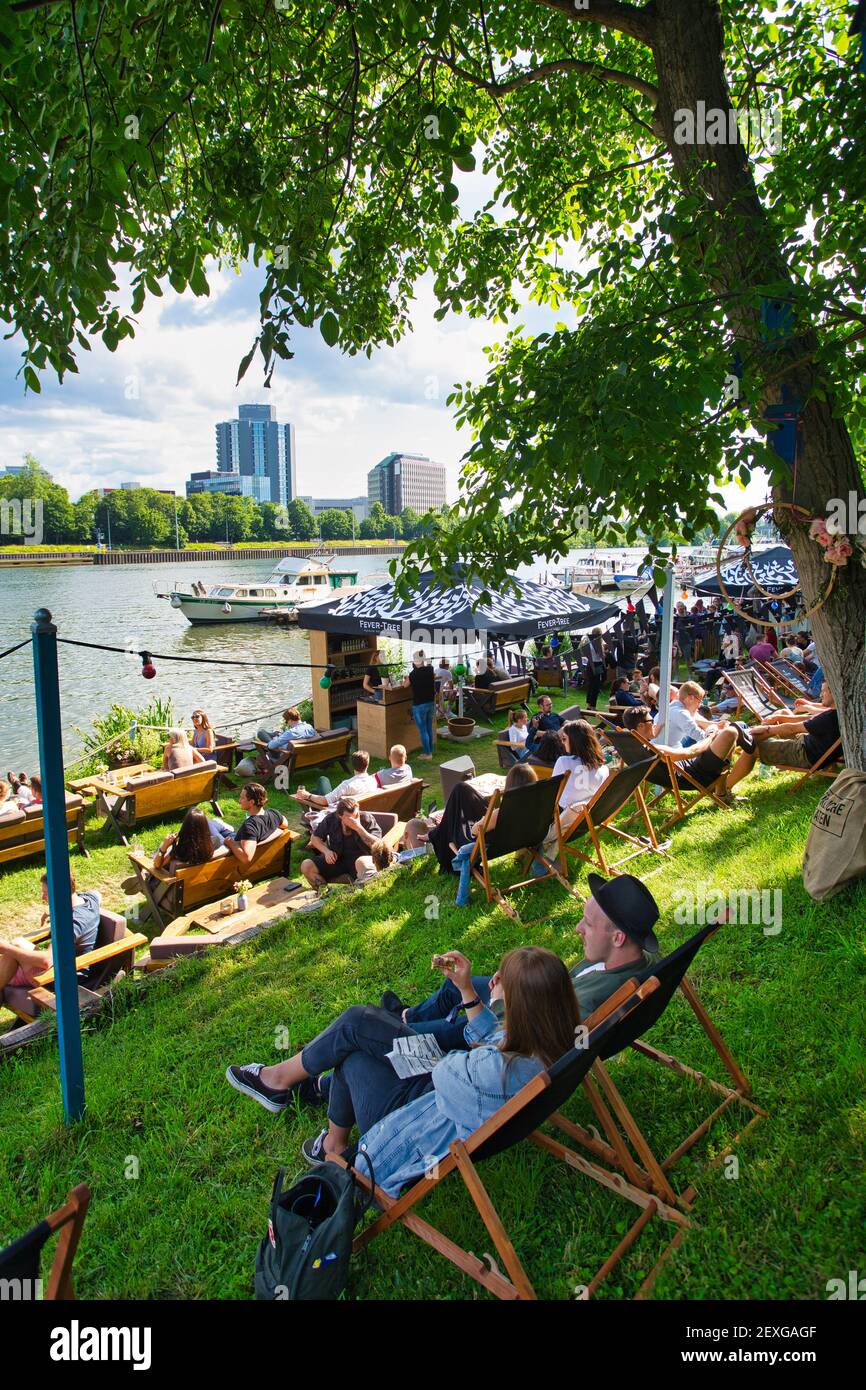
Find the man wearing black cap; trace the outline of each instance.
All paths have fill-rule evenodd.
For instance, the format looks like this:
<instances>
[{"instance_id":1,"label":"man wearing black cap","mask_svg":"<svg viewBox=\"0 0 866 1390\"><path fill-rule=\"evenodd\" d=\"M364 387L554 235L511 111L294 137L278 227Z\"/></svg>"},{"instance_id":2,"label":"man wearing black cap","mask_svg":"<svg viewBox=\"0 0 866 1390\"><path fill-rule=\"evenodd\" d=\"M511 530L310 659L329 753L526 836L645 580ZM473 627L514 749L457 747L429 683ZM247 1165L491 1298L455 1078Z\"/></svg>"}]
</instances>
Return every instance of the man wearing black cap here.
<instances>
[{"instance_id":1,"label":"man wearing black cap","mask_svg":"<svg viewBox=\"0 0 866 1390\"><path fill-rule=\"evenodd\" d=\"M659 909L649 889L636 877L625 873L607 881L598 875L589 874L591 897L584 905L583 914L575 929L583 939L584 955L568 970L573 981L582 1020L586 1019L627 980L655 962L660 954L659 944L652 929L659 917ZM460 991L447 979L440 989L416 1006L407 1007L390 991L382 996L381 1007L400 1015L404 1023L419 1033L434 1033L443 1051L466 1048L463 1034L466 1021L462 1011L465 1007ZM489 1002L489 977L479 976L471 978L477 997L484 1005Z\"/></svg>"}]
</instances>

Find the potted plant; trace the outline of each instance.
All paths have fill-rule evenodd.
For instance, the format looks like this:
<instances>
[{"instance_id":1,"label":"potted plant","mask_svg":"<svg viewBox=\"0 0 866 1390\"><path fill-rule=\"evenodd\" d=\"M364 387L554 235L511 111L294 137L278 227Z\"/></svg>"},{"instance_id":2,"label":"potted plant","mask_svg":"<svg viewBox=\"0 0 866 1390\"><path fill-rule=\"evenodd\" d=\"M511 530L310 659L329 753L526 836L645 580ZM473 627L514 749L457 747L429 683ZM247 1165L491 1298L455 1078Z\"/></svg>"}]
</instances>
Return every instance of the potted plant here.
<instances>
[{"instance_id":1,"label":"potted plant","mask_svg":"<svg viewBox=\"0 0 866 1390\"><path fill-rule=\"evenodd\" d=\"M448 726L449 732L452 738L460 740L465 740L471 738L474 732L476 721L471 717L459 716L449 716L448 721Z\"/></svg>"},{"instance_id":2,"label":"potted plant","mask_svg":"<svg viewBox=\"0 0 866 1390\"><path fill-rule=\"evenodd\" d=\"M236 883L237 901L237 911L244 911L248 906L248 899L247 895L252 886L251 882L247 880L240 880Z\"/></svg>"}]
</instances>

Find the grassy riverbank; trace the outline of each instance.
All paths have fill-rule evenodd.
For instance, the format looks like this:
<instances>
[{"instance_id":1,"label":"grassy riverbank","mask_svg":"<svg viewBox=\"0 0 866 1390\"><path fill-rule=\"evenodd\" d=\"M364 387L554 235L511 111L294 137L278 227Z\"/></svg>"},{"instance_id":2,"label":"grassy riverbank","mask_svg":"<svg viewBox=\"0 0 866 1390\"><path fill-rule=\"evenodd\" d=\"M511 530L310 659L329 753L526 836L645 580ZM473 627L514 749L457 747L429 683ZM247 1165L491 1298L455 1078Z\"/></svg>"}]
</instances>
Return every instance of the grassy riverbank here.
<instances>
[{"instance_id":1,"label":"grassy riverbank","mask_svg":"<svg viewBox=\"0 0 866 1390\"><path fill-rule=\"evenodd\" d=\"M222 1076L229 1061L275 1060L275 1027L285 1025L295 1048L353 1002L376 1002L385 987L413 1001L433 987L430 952L460 945L479 970L492 969L505 950L529 940L552 947L569 960L579 955L578 905L553 883L519 894L516 904L529 927L511 922L474 890L469 908L454 907L454 880L440 876L431 857L359 891L339 890L319 912L280 923L250 945L161 972L144 989L120 988L111 1016L85 1026L88 1115L73 1131L62 1126L55 1042L49 1039L0 1066L0 1242L38 1218L77 1181L91 1185L93 1201L75 1271L80 1298L247 1298L276 1166L297 1170L300 1142L319 1127L320 1112L301 1108L273 1118L228 1088ZM863 983L866 887L814 905L801 886L802 850L819 788L783 774L743 784L748 801L732 811L700 810L673 829L673 857L648 881L662 908L659 937L671 949L694 929L674 918L683 887L769 888L781 891L782 930L769 936L760 925L728 926L700 954L692 980L769 1115L736 1150L739 1176L685 1162L676 1185L698 1181L695 1223L655 1286L658 1298L824 1298L826 1281L863 1266L864 1018ZM629 1225L637 1210L527 1144L484 1165L483 1177L541 1297L566 1298L589 1278ZM350 1296L373 1299L488 1297L409 1233L394 1229L354 1261ZM613 1075L656 1151L666 1155L713 1106L712 1098L632 1054L612 1063ZM467 1248L482 1254L491 1244L467 1199L450 1180L421 1213ZM679 999L653 1032L651 1042L720 1077L717 1058ZM13 935L38 921L38 863L0 876L0 931ZM81 885L102 888L108 906L122 906L127 862L123 849L91 833L91 860L72 859ZM653 1224L599 1296L631 1296L671 1234ZM734 1106L697 1153L717 1153L748 1117ZM496 766L490 739L470 745L478 770ZM577 1119L594 1120L581 1097L566 1108ZM147 849L156 845L164 827L150 826L142 836ZM222 810L235 822L241 817L236 801L225 796ZM294 803L276 793L271 800L294 817ZM453 756L455 745L440 742L437 761ZM497 882L508 882L508 864L496 870Z\"/></svg>"}]
</instances>

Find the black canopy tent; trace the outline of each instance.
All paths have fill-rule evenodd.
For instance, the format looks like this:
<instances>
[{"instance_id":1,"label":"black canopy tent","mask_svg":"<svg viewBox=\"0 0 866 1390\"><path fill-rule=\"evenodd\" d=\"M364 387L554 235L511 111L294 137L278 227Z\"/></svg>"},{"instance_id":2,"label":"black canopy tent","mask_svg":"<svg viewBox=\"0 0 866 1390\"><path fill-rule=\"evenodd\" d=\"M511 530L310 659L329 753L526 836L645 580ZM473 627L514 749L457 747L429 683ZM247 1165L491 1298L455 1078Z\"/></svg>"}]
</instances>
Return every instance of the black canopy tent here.
<instances>
[{"instance_id":1,"label":"black canopy tent","mask_svg":"<svg viewBox=\"0 0 866 1390\"><path fill-rule=\"evenodd\" d=\"M461 576L446 588L437 584L431 572L424 572L408 601L398 598L394 581L385 582L360 593L340 598L338 590L327 603L301 608L298 614L299 627L341 634L380 634L423 645L470 645L492 639L496 641L542 639L555 633L581 632L622 616L621 602L611 602L526 580L518 580L519 596L486 587L489 603L480 603L485 587L477 577Z\"/></svg>"},{"instance_id":2,"label":"black canopy tent","mask_svg":"<svg viewBox=\"0 0 866 1390\"><path fill-rule=\"evenodd\" d=\"M787 546L777 545L765 550L745 552L723 562L721 572L725 588L733 598L739 600L747 596L757 583L761 588L776 593L786 592L798 587L799 579L791 551ZM694 591L696 595L709 596L724 595L716 569L695 578Z\"/></svg>"}]
</instances>

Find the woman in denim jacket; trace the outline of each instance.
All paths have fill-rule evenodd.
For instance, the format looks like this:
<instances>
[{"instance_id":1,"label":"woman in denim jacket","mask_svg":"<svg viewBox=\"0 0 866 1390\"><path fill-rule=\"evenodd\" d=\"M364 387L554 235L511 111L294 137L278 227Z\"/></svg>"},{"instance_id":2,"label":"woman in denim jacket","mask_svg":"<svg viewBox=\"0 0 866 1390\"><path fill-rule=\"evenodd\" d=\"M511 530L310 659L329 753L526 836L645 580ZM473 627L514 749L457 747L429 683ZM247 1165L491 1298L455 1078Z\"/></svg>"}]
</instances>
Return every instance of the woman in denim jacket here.
<instances>
[{"instance_id":1,"label":"woman in denim jacket","mask_svg":"<svg viewBox=\"0 0 866 1390\"><path fill-rule=\"evenodd\" d=\"M299 1054L276 1067L229 1067L228 1082L274 1112L289 1106L294 1092L302 1099L327 1103L329 1127L302 1147L305 1158L314 1165L346 1150L354 1124L361 1134L360 1148L371 1162L377 1183L391 1196L446 1155L453 1140L466 1138L530 1080L574 1045L575 1030L580 1021L573 984L560 957L543 948L528 945L508 952L490 983L490 1002L501 999L505 1008L502 1022L474 995L471 962L457 950L435 958L437 968L459 988L467 1019L464 1036L471 1050L450 1052L426 1075L400 1079L387 1057L395 1038L416 1035L397 1016L382 1009L357 1007L348 1010ZM320 1075L333 1067L331 1077Z\"/></svg>"}]
</instances>

